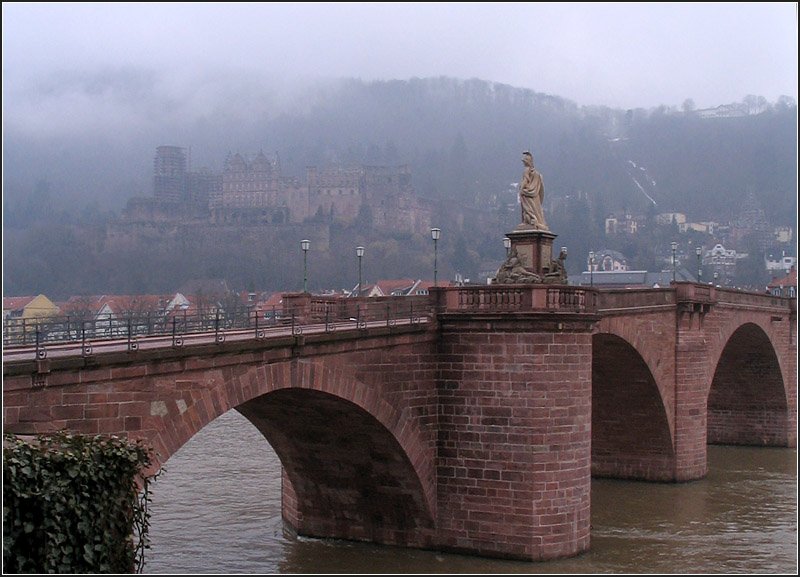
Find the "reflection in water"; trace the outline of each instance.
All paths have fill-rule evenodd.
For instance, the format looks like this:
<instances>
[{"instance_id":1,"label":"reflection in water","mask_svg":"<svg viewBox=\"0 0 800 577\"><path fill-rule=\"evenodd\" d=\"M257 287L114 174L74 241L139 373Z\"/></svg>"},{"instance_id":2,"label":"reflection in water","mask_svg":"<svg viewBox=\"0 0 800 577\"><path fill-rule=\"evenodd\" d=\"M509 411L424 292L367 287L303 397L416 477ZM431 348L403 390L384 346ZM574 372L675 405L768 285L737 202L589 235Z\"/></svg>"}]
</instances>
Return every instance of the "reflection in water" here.
<instances>
[{"instance_id":1,"label":"reflection in water","mask_svg":"<svg viewBox=\"0 0 800 577\"><path fill-rule=\"evenodd\" d=\"M797 548L797 468L795 449L709 447L709 473L707 479L683 484L642 483L602 479L592 482L592 541L589 553L570 559L540 563L504 561L358 543L300 538L284 533L280 513L280 467L277 457L257 430L236 411L230 411L206 427L166 463L166 471L153 486L152 548L147 553L146 573L596 573L604 572L675 573L795 573L798 567Z\"/></svg>"}]
</instances>

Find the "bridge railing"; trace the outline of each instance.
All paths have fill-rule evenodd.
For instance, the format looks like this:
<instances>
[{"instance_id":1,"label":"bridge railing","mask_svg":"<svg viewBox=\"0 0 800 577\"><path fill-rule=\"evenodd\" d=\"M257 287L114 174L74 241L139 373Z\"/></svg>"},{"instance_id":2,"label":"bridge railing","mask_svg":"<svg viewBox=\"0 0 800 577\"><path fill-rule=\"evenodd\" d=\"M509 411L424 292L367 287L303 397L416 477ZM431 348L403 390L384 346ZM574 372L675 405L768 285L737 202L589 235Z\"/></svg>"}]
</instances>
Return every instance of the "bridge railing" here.
<instances>
[{"instance_id":1,"label":"bridge railing","mask_svg":"<svg viewBox=\"0 0 800 577\"><path fill-rule=\"evenodd\" d=\"M442 287L431 290L436 296L439 312L514 312L537 311L588 313L596 311L596 290L564 285L499 285L450 287Z\"/></svg>"},{"instance_id":2,"label":"bridge railing","mask_svg":"<svg viewBox=\"0 0 800 577\"><path fill-rule=\"evenodd\" d=\"M391 326L404 321L415 323L434 314L429 297L395 297L365 298L318 297L310 295L286 295L282 305L260 310L250 308L218 309L200 312L187 310L120 314L109 314L91 318L76 316L54 316L29 319L19 318L6 318L3 322L3 348L34 346L38 349L49 343L88 343L111 340L127 339L130 345L142 337L171 335L175 339L189 334L215 333L221 341L227 331L252 331L257 338L270 328L291 327L293 333L302 332L302 326L323 325L327 332L343 326L365 328L367 324L379 322Z\"/></svg>"}]
</instances>

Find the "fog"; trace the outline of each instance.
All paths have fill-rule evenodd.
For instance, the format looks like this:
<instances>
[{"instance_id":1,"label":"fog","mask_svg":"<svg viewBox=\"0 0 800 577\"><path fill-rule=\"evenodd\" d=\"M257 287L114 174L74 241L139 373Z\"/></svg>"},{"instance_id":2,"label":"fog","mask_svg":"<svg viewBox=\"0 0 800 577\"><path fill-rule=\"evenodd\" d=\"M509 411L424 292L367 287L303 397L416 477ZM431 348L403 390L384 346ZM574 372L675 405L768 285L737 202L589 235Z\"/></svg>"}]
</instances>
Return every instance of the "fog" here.
<instances>
[{"instance_id":1,"label":"fog","mask_svg":"<svg viewBox=\"0 0 800 577\"><path fill-rule=\"evenodd\" d=\"M271 80L353 77L367 80L435 76L484 79L565 97L583 105L602 105L624 108L678 105L689 96L702 108L737 100L746 94L760 94L771 100L782 94L797 97L797 16L795 3L433 3L419 4L265 3L3 4L3 56L4 94L10 89L58 84L58 72L137 68L157 73L157 87L164 96L182 97L185 89L210 82L223 70L246 77L265 75ZM211 103L199 99L198 112Z\"/></svg>"},{"instance_id":2,"label":"fog","mask_svg":"<svg viewBox=\"0 0 800 577\"><path fill-rule=\"evenodd\" d=\"M219 169L226 150L280 149L281 145L263 126L284 114L295 114L323 99L335 79L385 80L434 77L476 78L562 97L582 106L623 108L679 107L690 97L698 109L739 101L747 94L760 95L774 102L781 94L797 99L797 15L795 3L701 3L679 4L619 3L390 3L355 4L329 3L3 3L3 76L4 194L25 194L38 180L47 179L62 196L100 199L116 208L131 194L149 194L153 151L160 143L192 147L192 165Z\"/></svg>"}]
</instances>

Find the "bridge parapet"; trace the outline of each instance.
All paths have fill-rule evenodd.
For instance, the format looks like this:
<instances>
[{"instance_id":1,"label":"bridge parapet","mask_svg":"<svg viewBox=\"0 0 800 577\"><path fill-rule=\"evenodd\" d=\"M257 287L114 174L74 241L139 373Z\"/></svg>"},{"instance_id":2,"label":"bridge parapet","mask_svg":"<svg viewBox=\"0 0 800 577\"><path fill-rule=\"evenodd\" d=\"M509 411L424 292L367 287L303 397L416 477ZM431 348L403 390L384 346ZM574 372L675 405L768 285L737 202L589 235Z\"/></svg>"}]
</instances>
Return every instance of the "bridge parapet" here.
<instances>
[{"instance_id":1,"label":"bridge parapet","mask_svg":"<svg viewBox=\"0 0 800 577\"><path fill-rule=\"evenodd\" d=\"M594 290L563 285L521 285L500 284L485 286L443 287L431 290L435 295L438 312L541 312L592 313L596 311L596 294Z\"/></svg>"},{"instance_id":2,"label":"bridge parapet","mask_svg":"<svg viewBox=\"0 0 800 577\"><path fill-rule=\"evenodd\" d=\"M796 299L776 296L770 294L764 293L745 292L740 290L718 287L714 287L715 298L716 302L740 306L746 306L767 307L787 310L792 311L796 311Z\"/></svg>"},{"instance_id":3,"label":"bridge parapet","mask_svg":"<svg viewBox=\"0 0 800 577\"><path fill-rule=\"evenodd\" d=\"M430 295L370 297L355 297L345 298L334 295L312 295L308 293L283 293L283 306L288 310L293 311L298 322L325 322L329 319L358 319L365 322L369 321L427 316L432 313L432 303Z\"/></svg>"},{"instance_id":4,"label":"bridge parapet","mask_svg":"<svg viewBox=\"0 0 800 577\"><path fill-rule=\"evenodd\" d=\"M796 300L770 295L725 288L704 284L683 282L659 289L646 288L624 289L602 289L597 292L597 308L602 312L642 310L648 308L658 308L673 307L679 305L684 308L701 309L706 312L711 305L724 304L744 308L752 307L781 309L794 313L796 309Z\"/></svg>"},{"instance_id":5,"label":"bridge parapet","mask_svg":"<svg viewBox=\"0 0 800 577\"><path fill-rule=\"evenodd\" d=\"M670 306L674 306L676 302L675 291L670 288L653 289L649 288L635 289L605 289L598 291L597 299L598 303L597 308L602 311L624 309L635 309Z\"/></svg>"}]
</instances>

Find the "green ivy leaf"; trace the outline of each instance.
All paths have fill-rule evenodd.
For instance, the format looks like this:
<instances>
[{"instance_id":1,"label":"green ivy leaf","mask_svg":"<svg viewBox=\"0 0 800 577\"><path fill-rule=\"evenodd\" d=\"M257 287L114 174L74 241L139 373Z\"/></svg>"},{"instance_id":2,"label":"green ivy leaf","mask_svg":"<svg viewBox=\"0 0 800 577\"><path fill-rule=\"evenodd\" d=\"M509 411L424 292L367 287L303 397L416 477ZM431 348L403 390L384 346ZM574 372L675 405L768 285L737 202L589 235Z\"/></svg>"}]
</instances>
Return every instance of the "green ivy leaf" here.
<instances>
[{"instance_id":1,"label":"green ivy leaf","mask_svg":"<svg viewBox=\"0 0 800 577\"><path fill-rule=\"evenodd\" d=\"M94 437L60 433L52 435L40 435L34 443L24 442L12 435L4 434L4 569L14 573L119 573L142 569L144 550L149 548L147 535L150 516L147 510L149 499L148 484L157 478L158 473L142 480L141 490L135 479L151 464L149 451L138 442L133 443L117 438ZM41 544L31 543L30 537L21 537L34 532L40 537Z\"/></svg>"}]
</instances>

